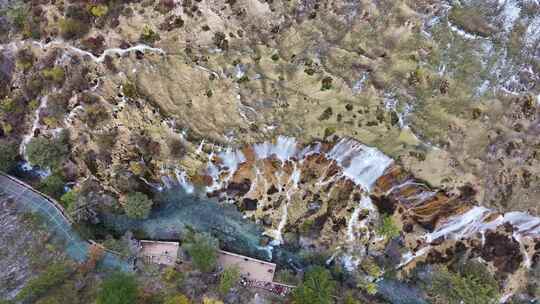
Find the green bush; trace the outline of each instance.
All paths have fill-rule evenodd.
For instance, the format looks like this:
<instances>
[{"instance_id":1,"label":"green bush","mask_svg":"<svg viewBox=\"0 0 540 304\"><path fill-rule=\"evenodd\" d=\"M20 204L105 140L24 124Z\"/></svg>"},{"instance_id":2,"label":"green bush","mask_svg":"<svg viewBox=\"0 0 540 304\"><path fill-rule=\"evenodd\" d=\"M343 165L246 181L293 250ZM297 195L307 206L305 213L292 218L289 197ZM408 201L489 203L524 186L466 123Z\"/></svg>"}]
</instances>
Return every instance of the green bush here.
<instances>
[{"instance_id":1,"label":"green bush","mask_svg":"<svg viewBox=\"0 0 540 304\"><path fill-rule=\"evenodd\" d=\"M74 204L77 199L78 194L77 191L73 190L71 190L64 194L60 197L60 202L63 206L64 208L68 208Z\"/></svg>"},{"instance_id":2,"label":"green bush","mask_svg":"<svg viewBox=\"0 0 540 304\"><path fill-rule=\"evenodd\" d=\"M151 44L155 42L160 39L160 35L153 30L150 26L146 25L143 28L140 38L141 41Z\"/></svg>"},{"instance_id":3,"label":"green bush","mask_svg":"<svg viewBox=\"0 0 540 304\"><path fill-rule=\"evenodd\" d=\"M238 281L240 278L240 272L238 268L236 267L229 267L231 268L227 268L221 273L218 289L221 295L225 296L230 290Z\"/></svg>"},{"instance_id":4,"label":"green bush","mask_svg":"<svg viewBox=\"0 0 540 304\"><path fill-rule=\"evenodd\" d=\"M380 224L377 229L377 233L383 236L387 239L392 239L400 235L400 231L399 227L396 226L391 216L389 215L384 215L382 219Z\"/></svg>"},{"instance_id":5,"label":"green bush","mask_svg":"<svg viewBox=\"0 0 540 304\"><path fill-rule=\"evenodd\" d=\"M192 259L194 266L198 269L204 272L210 272L214 270L217 264L217 257L218 243L216 242L218 241L206 234L193 234L187 237L185 246L184 246L187 252Z\"/></svg>"},{"instance_id":6,"label":"green bush","mask_svg":"<svg viewBox=\"0 0 540 304\"><path fill-rule=\"evenodd\" d=\"M180 287L181 285L184 281L185 277L184 273L181 272L175 269L175 267L171 266L172 267L167 267L163 272L161 276L163 280L171 286L176 286Z\"/></svg>"},{"instance_id":7,"label":"green bush","mask_svg":"<svg viewBox=\"0 0 540 304\"><path fill-rule=\"evenodd\" d=\"M37 277L29 281L16 297L16 301L35 302L33 301L47 292L52 288L61 284L71 275L72 271L67 265L58 263L50 266L42 273Z\"/></svg>"},{"instance_id":8,"label":"green bush","mask_svg":"<svg viewBox=\"0 0 540 304\"><path fill-rule=\"evenodd\" d=\"M0 171L7 172L8 172L15 168L17 164L18 150L17 146L8 142L0 142Z\"/></svg>"},{"instance_id":9,"label":"green bush","mask_svg":"<svg viewBox=\"0 0 540 304\"><path fill-rule=\"evenodd\" d=\"M328 304L333 303L332 297L336 287L336 283L332 280L330 272L322 266L315 266L306 273L303 283L294 290L293 299L295 304Z\"/></svg>"},{"instance_id":10,"label":"green bush","mask_svg":"<svg viewBox=\"0 0 540 304\"><path fill-rule=\"evenodd\" d=\"M113 274L102 282L98 294L96 304L131 304L136 303L137 298L138 288L137 283L133 275L131 275L124 273L118 272Z\"/></svg>"},{"instance_id":11,"label":"green bush","mask_svg":"<svg viewBox=\"0 0 540 304\"><path fill-rule=\"evenodd\" d=\"M64 192L65 181L63 176L59 173L55 172L44 179L39 183L38 190L51 196L55 198L61 198Z\"/></svg>"},{"instance_id":12,"label":"green bush","mask_svg":"<svg viewBox=\"0 0 540 304\"><path fill-rule=\"evenodd\" d=\"M139 192L135 192L129 194L126 201L124 205L124 209L128 217L135 219L145 219L149 216L153 203L145 194Z\"/></svg>"},{"instance_id":13,"label":"green bush","mask_svg":"<svg viewBox=\"0 0 540 304\"><path fill-rule=\"evenodd\" d=\"M326 91L332 89L333 85L332 86L333 81L332 77L326 76L328 77L324 77L321 82L321 91Z\"/></svg>"},{"instance_id":14,"label":"green bush","mask_svg":"<svg viewBox=\"0 0 540 304\"><path fill-rule=\"evenodd\" d=\"M51 68L42 70L42 74L45 79L55 83L56 84L61 84L64 82L65 78L65 73L63 68L59 67L55 67Z\"/></svg>"},{"instance_id":15,"label":"green bush","mask_svg":"<svg viewBox=\"0 0 540 304\"><path fill-rule=\"evenodd\" d=\"M66 158L69 153L69 148L66 142L62 138L50 139L42 137L33 138L28 144L26 150L26 151L29 162L34 165L37 165L43 168L58 168Z\"/></svg>"},{"instance_id":16,"label":"green bush","mask_svg":"<svg viewBox=\"0 0 540 304\"><path fill-rule=\"evenodd\" d=\"M191 302L185 295L181 294L175 294L177 295L172 295L167 297L164 302L164 304L190 304Z\"/></svg>"},{"instance_id":17,"label":"green bush","mask_svg":"<svg viewBox=\"0 0 540 304\"><path fill-rule=\"evenodd\" d=\"M98 4L96 5L92 5L89 10L91 14L95 17L99 17L98 18L106 15L108 11L108 6L103 4Z\"/></svg>"}]
</instances>

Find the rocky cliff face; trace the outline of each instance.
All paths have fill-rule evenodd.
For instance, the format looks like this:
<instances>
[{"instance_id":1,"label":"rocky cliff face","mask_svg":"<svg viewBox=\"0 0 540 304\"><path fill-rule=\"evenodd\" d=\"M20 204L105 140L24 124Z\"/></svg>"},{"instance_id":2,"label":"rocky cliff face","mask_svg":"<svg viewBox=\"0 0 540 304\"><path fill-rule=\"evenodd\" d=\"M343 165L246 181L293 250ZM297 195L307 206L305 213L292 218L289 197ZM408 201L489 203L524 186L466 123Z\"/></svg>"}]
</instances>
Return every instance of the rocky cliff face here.
<instances>
[{"instance_id":1,"label":"rocky cliff face","mask_svg":"<svg viewBox=\"0 0 540 304\"><path fill-rule=\"evenodd\" d=\"M399 235L398 256L387 266L406 269L421 261L432 263L445 263L464 255L469 259L481 258L496 271L504 281L521 280L529 268L540 261L540 219L524 212L501 213L478 205L470 188L463 188L458 196L429 186L409 173L381 152L349 138L340 139L334 142L315 142L301 147L294 138L278 137L275 141L251 145L237 150L229 149L211 155L205 175L200 179L206 181L206 192L225 202L233 202L249 217L265 226L267 235L271 237L274 245L298 244L302 247L322 251L330 250L348 269L356 271L365 258L383 255L391 238ZM389 215L397 227L397 234L389 238L380 227ZM516 285L506 284L505 292L516 292Z\"/></svg>"}]
</instances>

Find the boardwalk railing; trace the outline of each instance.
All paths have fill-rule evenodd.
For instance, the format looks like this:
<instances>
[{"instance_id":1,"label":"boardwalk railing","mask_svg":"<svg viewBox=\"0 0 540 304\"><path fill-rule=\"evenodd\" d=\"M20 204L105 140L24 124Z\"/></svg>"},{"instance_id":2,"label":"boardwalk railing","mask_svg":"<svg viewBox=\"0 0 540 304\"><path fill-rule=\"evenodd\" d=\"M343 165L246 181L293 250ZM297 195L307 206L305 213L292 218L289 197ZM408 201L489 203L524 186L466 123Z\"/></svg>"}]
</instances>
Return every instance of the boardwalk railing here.
<instances>
[{"instance_id":1,"label":"boardwalk railing","mask_svg":"<svg viewBox=\"0 0 540 304\"><path fill-rule=\"evenodd\" d=\"M53 198L48 195L37 190L30 185L10 175L4 173L0 171L0 176L4 177L15 183L26 190L31 191L45 199L51 206L53 206L67 223L71 228L75 222L69 215L60 203ZM126 258L127 256L115 251L106 248L102 245L98 243L91 239L84 240L89 244L101 247L104 251L116 256L123 258Z\"/></svg>"}]
</instances>

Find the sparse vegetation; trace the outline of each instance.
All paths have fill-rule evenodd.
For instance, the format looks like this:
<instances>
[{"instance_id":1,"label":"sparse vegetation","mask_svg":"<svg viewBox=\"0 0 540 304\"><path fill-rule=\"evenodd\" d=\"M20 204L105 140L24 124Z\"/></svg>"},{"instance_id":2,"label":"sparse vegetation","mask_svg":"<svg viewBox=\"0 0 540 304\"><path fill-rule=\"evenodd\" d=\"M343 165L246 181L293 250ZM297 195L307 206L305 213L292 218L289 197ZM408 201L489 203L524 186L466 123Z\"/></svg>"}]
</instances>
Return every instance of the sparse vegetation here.
<instances>
[{"instance_id":1,"label":"sparse vegetation","mask_svg":"<svg viewBox=\"0 0 540 304\"><path fill-rule=\"evenodd\" d=\"M45 271L40 274L35 278L29 281L25 287L17 294L16 301L23 301L32 302L44 294L49 291L49 289L59 285L67 279L71 275L72 271L66 264L57 263L49 266Z\"/></svg>"}]
</instances>

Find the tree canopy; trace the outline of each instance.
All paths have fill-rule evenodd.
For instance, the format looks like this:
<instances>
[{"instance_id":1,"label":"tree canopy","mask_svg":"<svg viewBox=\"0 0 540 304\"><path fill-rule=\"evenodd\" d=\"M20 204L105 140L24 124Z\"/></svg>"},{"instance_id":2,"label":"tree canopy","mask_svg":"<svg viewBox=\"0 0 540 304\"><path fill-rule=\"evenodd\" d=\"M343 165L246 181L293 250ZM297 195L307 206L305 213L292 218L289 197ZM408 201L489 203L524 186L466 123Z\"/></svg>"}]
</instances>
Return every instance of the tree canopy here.
<instances>
[{"instance_id":1,"label":"tree canopy","mask_svg":"<svg viewBox=\"0 0 540 304\"><path fill-rule=\"evenodd\" d=\"M195 233L188 238L184 247L191 258L196 268L204 272L210 272L215 269L217 261L217 255L218 245L217 240L206 234L195 234Z\"/></svg>"},{"instance_id":2,"label":"tree canopy","mask_svg":"<svg viewBox=\"0 0 540 304\"><path fill-rule=\"evenodd\" d=\"M336 285L334 281L332 280L330 272L326 269L320 266L315 266L306 273L303 283L295 289L293 296L294 304L328 304L333 303L332 296L335 290Z\"/></svg>"},{"instance_id":3,"label":"tree canopy","mask_svg":"<svg viewBox=\"0 0 540 304\"><path fill-rule=\"evenodd\" d=\"M152 200L148 198L148 196L140 192L135 192L129 194L126 201L124 205L124 209L128 217L135 219L146 219L149 215L153 204Z\"/></svg>"},{"instance_id":4,"label":"tree canopy","mask_svg":"<svg viewBox=\"0 0 540 304\"><path fill-rule=\"evenodd\" d=\"M28 144L26 148L27 156L30 163L34 165L37 165L43 168L58 168L66 158L69 152L69 148L66 142L60 137L51 139L42 137L38 137L32 139Z\"/></svg>"}]
</instances>

